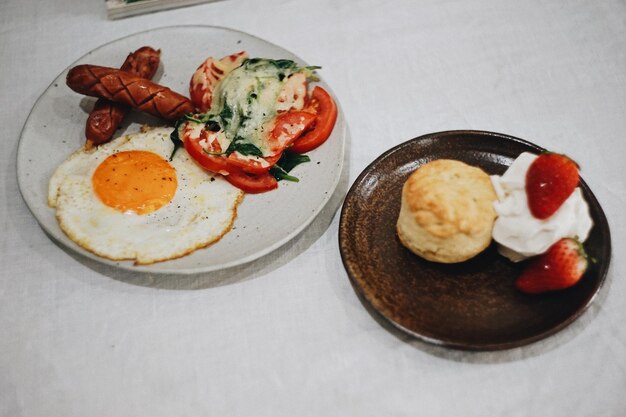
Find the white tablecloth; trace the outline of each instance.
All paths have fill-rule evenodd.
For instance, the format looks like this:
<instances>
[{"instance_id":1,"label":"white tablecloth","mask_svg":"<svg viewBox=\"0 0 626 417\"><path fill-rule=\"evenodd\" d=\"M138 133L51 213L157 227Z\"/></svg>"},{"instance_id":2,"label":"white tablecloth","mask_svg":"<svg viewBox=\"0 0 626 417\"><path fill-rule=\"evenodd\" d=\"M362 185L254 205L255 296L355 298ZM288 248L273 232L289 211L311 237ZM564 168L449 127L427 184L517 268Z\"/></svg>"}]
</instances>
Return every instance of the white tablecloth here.
<instances>
[{"instance_id":1,"label":"white tablecloth","mask_svg":"<svg viewBox=\"0 0 626 417\"><path fill-rule=\"evenodd\" d=\"M0 5L0 185L2 192L0 207L0 416L7 416L381 416L626 416L626 263L625 242L626 170L626 3L622 1L510 1L488 0L362 1L232 0L110 21L101 0L26 1L4 0ZM323 75L340 100L351 134L347 173L337 197L312 225L287 246L247 266L220 273L178 278L139 275L99 266L57 246L41 230L18 193L15 164L20 131L33 104L50 82L71 62L101 44L142 30L177 24L203 24L225 26L251 33L288 49L309 62L323 65ZM589 311L560 333L530 346L500 352L470 353L439 348L408 338L384 325L361 304L343 269L337 244L338 209L348 186L367 164L388 148L421 134L452 129L479 129L507 133L573 156L606 212L613 237L613 260L606 282Z\"/></svg>"}]
</instances>

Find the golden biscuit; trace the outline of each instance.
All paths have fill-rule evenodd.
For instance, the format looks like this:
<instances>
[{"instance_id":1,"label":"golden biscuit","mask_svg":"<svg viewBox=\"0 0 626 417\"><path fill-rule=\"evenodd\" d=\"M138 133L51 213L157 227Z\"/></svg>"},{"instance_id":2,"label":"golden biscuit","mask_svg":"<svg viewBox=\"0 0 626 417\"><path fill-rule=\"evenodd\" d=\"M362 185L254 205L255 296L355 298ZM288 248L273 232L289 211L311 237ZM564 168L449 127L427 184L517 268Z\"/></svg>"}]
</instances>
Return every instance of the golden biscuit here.
<instances>
[{"instance_id":1,"label":"golden biscuit","mask_svg":"<svg viewBox=\"0 0 626 417\"><path fill-rule=\"evenodd\" d=\"M470 259L485 249L491 242L492 230L496 215L492 204L497 198L489 176L479 168L471 166L459 161L440 159L423 165L410 175L403 187L400 213L397 224L397 232L402 244L416 254L428 260L445 263L455 263Z\"/></svg>"}]
</instances>

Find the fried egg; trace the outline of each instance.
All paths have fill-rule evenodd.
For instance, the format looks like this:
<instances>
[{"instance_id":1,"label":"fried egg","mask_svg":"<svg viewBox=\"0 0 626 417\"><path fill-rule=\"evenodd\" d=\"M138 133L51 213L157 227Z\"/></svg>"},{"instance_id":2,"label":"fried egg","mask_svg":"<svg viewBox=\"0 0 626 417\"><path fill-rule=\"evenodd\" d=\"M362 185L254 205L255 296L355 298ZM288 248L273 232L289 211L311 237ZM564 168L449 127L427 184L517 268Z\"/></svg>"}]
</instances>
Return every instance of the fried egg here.
<instances>
[{"instance_id":1,"label":"fried egg","mask_svg":"<svg viewBox=\"0 0 626 417\"><path fill-rule=\"evenodd\" d=\"M92 150L79 149L59 166L49 181L48 205L56 209L56 217L61 228L70 238L86 250L112 260L134 260L136 264L148 264L183 256L217 241L230 230L236 216L237 207L243 197L243 192L230 184L220 176L206 172L194 162L183 148L177 149L173 161L168 161L174 147L169 137L172 128L155 128L124 136Z\"/></svg>"}]
</instances>

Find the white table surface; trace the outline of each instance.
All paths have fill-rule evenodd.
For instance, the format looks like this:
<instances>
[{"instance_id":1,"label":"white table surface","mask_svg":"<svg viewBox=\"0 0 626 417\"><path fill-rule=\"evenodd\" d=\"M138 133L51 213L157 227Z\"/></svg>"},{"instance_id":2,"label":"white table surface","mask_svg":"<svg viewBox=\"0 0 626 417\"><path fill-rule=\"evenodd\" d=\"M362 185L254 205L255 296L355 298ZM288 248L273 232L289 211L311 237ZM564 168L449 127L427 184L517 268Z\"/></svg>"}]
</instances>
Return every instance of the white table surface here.
<instances>
[{"instance_id":1,"label":"white table surface","mask_svg":"<svg viewBox=\"0 0 626 417\"><path fill-rule=\"evenodd\" d=\"M414 416L626 416L626 281L625 246L626 167L626 3L622 1L505 1L493 0L363 1L229 0L109 22L102 0L23 1L5 0L0 3L0 192L0 416L8 416ZM289 245L250 265L222 272L182 278L141 275L103 267L65 251L44 234L22 200L17 187L15 164L20 130L38 96L67 65L98 45L138 31L176 24L204 24L231 27L269 40L324 68L323 75L340 100L351 134L349 161L337 194L319 218ZM473 353L443 349L415 341L381 324L359 301L342 266L337 244L338 211L347 188L366 165L388 148L421 134L452 129L479 129L506 133L570 155L581 165L583 175L604 208L612 231L613 259L605 285L587 312L562 332L532 345L501 352Z\"/></svg>"}]
</instances>

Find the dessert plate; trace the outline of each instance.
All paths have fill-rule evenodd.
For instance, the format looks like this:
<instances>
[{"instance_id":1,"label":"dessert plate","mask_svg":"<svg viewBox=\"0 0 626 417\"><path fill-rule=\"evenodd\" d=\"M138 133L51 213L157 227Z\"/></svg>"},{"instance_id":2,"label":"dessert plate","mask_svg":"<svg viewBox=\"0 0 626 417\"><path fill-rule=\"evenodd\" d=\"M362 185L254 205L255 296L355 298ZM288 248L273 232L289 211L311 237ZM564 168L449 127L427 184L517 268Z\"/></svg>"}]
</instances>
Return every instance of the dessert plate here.
<instances>
[{"instance_id":1,"label":"dessert plate","mask_svg":"<svg viewBox=\"0 0 626 417\"><path fill-rule=\"evenodd\" d=\"M299 183L281 182L278 189L264 194L246 195L238 210L233 229L217 243L181 258L144 266L135 266L131 261L111 261L97 256L85 250L69 239L58 226L54 210L47 205L48 182L56 167L84 143L85 120L96 99L82 97L65 86L65 77L70 67L87 63L113 67L121 65L128 53L146 45L161 50L161 65L155 81L187 96L190 77L207 56L222 57L245 49L253 57L292 59L302 65L307 65L304 61L285 49L248 34L225 28L209 26L171 26L137 33L96 48L73 63L56 78L36 102L22 131L17 153L17 172L19 188L26 203L37 220L51 238L70 249L98 262L129 270L156 273L182 274L212 271L249 262L273 251L293 238L312 222L329 200L339 181L343 164L346 127L340 111L331 137L323 145L309 153L311 162L298 166L292 173L300 179ZM159 127L165 122L132 111L123 127L115 137L128 133L137 132L143 123ZM320 84L336 98L328 86L320 79Z\"/></svg>"},{"instance_id":2,"label":"dessert plate","mask_svg":"<svg viewBox=\"0 0 626 417\"><path fill-rule=\"evenodd\" d=\"M580 184L594 222L593 229L584 245L590 257L595 259L579 284L566 290L534 296L525 295L514 288L514 281L523 268L523 264L515 264L498 254L495 243L475 258L458 264L444 264L429 262L413 254L400 243L395 230L400 207L401 189L408 176L419 166L435 159L456 159L481 168L489 174L502 174L519 154L525 151L536 153L543 151L540 147L524 140L502 134L479 131L449 131L430 134L410 140L385 152L364 170L352 186L342 208L339 231L340 251L345 268L358 293L379 313L402 331L430 343L467 350L500 350L525 345L555 333L576 319L590 304L603 283L608 269L611 253L610 233L606 218L596 198L582 179Z\"/></svg>"}]
</instances>

